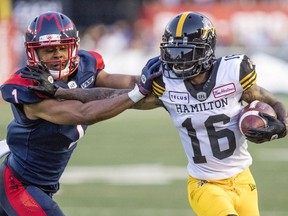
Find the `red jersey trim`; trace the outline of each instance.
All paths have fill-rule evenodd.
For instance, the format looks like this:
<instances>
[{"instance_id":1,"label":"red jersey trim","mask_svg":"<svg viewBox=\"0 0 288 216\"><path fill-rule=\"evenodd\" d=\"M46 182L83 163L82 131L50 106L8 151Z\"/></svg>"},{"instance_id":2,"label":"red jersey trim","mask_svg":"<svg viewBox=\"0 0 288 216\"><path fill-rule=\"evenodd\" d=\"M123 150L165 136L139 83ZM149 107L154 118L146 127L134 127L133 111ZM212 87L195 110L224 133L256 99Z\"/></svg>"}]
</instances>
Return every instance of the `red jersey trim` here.
<instances>
[{"instance_id":1,"label":"red jersey trim","mask_svg":"<svg viewBox=\"0 0 288 216\"><path fill-rule=\"evenodd\" d=\"M12 75L9 79L5 81L2 85L8 85L6 84L14 85L18 85L26 87L31 86L36 86L38 85L36 81L28 79L23 78L21 77L21 73L16 73ZM35 92L37 91L33 92L40 98L49 98L49 97L39 92Z\"/></svg>"},{"instance_id":2,"label":"red jersey trim","mask_svg":"<svg viewBox=\"0 0 288 216\"><path fill-rule=\"evenodd\" d=\"M92 51L88 51L96 60L96 70L102 70L104 67L105 66L104 61L102 57L99 53Z\"/></svg>"},{"instance_id":3,"label":"red jersey trim","mask_svg":"<svg viewBox=\"0 0 288 216\"><path fill-rule=\"evenodd\" d=\"M3 85L10 84L14 84L23 86L27 87L33 85L31 86L35 86L36 82L32 80L22 78L20 73L18 74L13 74L7 81L3 83Z\"/></svg>"}]
</instances>

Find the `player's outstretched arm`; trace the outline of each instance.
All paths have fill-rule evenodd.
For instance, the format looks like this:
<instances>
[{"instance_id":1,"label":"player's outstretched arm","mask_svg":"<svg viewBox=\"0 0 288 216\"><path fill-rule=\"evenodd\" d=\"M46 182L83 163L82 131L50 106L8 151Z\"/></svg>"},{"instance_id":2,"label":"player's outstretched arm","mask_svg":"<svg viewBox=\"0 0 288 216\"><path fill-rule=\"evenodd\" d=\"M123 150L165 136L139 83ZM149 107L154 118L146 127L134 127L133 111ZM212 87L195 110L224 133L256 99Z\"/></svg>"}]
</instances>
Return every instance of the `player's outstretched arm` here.
<instances>
[{"instance_id":1,"label":"player's outstretched arm","mask_svg":"<svg viewBox=\"0 0 288 216\"><path fill-rule=\"evenodd\" d=\"M96 88L83 89L81 88L70 89L58 88L54 96L55 98L69 100L77 100L82 102L83 103L90 102L90 101L106 99L113 98L128 92L132 90L130 89L118 89L104 88L100 88Z\"/></svg>"},{"instance_id":2,"label":"player's outstretched arm","mask_svg":"<svg viewBox=\"0 0 288 216\"><path fill-rule=\"evenodd\" d=\"M34 120L41 118L54 123L57 124L79 125L80 124L90 125L95 123L101 121L111 118L121 113L132 106L132 105L140 100L145 97L139 90L138 86L135 86L135 88L127 93L125 93L116 97L107 99L100 100L96 100L85 103L77 100L66 100L46 99L38 103L34 104L28 104L24 105L24 110L26 115L29 119Z\"/></svg>"},{"instance_id":3,"label":"player's outstretched arm","mask_svg":"<svg viewBox=\"0 0 288 216\"><path fill-rule=\"evenodd\" d=\"M40 118L58 124L83 124L90 125L103 120L111 118L119 114L133 105L151 93L152 89L152 82L154 77L161 75L159 72L159 58L157 59L153 59L149 61L142 71L141 80L139 86L136 84L134 89L128 92L113 98L106 99L100 100L95 100L84 103L78 100L63 100L47 99L40 102L36 104L25 105L24 109L26 116L30 119L35 120ZM35 80L36 75L31 78ZM41 85L41 82L38 83Z\"/></svg>"}]
</instances>

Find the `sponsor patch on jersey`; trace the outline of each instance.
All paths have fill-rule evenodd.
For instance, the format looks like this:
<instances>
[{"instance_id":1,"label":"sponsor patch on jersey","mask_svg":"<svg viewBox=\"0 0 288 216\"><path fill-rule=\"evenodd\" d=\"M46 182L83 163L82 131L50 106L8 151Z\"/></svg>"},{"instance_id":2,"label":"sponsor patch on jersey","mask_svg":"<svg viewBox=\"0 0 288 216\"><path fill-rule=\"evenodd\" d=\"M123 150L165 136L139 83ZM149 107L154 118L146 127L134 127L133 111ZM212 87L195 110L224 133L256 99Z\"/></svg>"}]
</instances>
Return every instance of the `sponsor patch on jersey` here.
<instances>
[{"instance_id":1,"label":"sponsor patch on jersey","mask_svg":"<svg viewBox=\"0 0 288 216\"><path fill-rule=\"evenodd\" d=\"M87 79L84 83L81 84L81 88L87 88L89 85L93 83L95 79L94 76L91 76L91 77Z\"/></svg>"},{"instance_id":2,"label":"sponsor patch on jersey","mask_svg":"<svg viewBox=\"0 0 288 216\"><path fill-rule=\"evenodd\" d=\"M188 92L181 92L169 91L169 97L172 102L177 102L181 103L182 102L189 103L189 96Z\"/></svg>"},{"instance_id":3,"label":"sponsor patch on jersey","mask_svg":"<svg viewBox=\"0 0 288 216\"><path fill-rule=\"evenodd\" d=\"M235 92L236 92L236 88L234 83L231 83L224 85L214 88L213 91L212 91L215 98L218 98L232 94Z\"/></svg>"}]
</instances>

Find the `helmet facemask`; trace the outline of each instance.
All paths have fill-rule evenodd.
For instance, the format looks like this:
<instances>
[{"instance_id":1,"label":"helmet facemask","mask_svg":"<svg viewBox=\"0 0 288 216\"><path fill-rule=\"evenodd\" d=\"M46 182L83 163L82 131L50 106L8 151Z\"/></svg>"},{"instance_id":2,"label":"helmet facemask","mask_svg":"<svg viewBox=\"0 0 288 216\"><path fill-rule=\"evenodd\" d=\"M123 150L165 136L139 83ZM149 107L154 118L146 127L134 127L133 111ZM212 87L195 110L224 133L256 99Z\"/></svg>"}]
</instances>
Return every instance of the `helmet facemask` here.
<instances>
[{"instance_id":1,"label":"helmet facemask","mask_svg":"<svg viewBox=\"0 0 288 216\"><path fill-rule=\"evenodd\" d=\"M177 44L162 43L160 48L161 54L160 58L165 69L166 73L164 71L164 75L166 75L170 78L180 79L189 78L196 76L205 70L209 70L211 66L211 60L214 59L213 51L209 44L197 43L183 45ZM169 75L169 71L172 71L176 76Z\"/></svg>"},{"instance_id":2,"label":"helmet facemask","mask_svg":"<svg viewBox=\"0 0 288 216\"><path fill-rule=\"evenodd\" d=\"M32 66L43 63L47 65L52 64L58 65L59 69L55 70L48 68L51 74L54 79L60 79L69 75L75 71L77 67L78 63L78 42L73 38L69 39L63 39L59 41L54 40L37 42L27 42L26 45L26 52L28 60L28 64ZM52 47L55 46L63 46L67 47L67 58L58 59L47 61L44 62L40 60L38 55L37 53L37 49L47 47Z\"/></svg>"}]
</instances>

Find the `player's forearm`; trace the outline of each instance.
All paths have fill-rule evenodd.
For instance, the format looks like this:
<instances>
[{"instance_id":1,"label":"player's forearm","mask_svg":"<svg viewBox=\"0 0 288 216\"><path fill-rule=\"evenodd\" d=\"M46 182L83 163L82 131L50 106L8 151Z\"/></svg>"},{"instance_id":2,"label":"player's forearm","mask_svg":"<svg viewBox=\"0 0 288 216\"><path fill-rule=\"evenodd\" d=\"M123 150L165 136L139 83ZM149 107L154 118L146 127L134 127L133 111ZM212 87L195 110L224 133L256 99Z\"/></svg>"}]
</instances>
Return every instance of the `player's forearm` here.
<instances>
[{"instance_id":1,"label":"player's forearm","mask_svg":"<svg viewBox=\"0 0 288 216\"><path fill-rule=\"evenodd\" d=\"M134 109L146 110L153 109L158 107L162 107L163 105L162 103L158 98L151 94L152 95L150 95L146 97L134 104L131 108Z\"/></svg>"},{"instance_id":2,"label":"player's forearm","mask_svg":"<svg viewBox=\"0 0 288 216\"><path fill-rule=\"evenodd\" d=\"M56 92L55 94L55 98L69 100L76 100L80 101L84 103L91 101L104 99L111 98L121 95L130 91L131 90L125 89L119 89L101 88L81 89L82 88L68 89L59 88Z\"/></svg>"},{"instance_id":3,"label":"player's forearm","mask_svg":"<svg viewBox=\"0 0 288 216\"><path fill-rule=\"evenodd\" d=\"M134 103L128 96L127 94L123 94L116 98L111 99L107 99L99 101L93 101L86 103L80 112L81 114L82 112L83 117L81 120L85 119L85 124L91 125L97 122L112 118L113 117L121 113L133 105Z\"/></svg>"},{"instance_id":4,"label":"player's forearm","mask_svg":"<svg viewBox=\"0 0 288 216\"><path fill-rule=\"evenodd\" d=\"M134 89L128 92L113 98L101 100L95 100L84 104L79 111L79 116L84 115L84 116L80 118L80 120L84 119L85 124L89 124L88 125L111 118L121 113L125 110L129 108L135 103L136 103L143 98L144 98L144 96L140 91L137 85L135 85Z\"/></svg>"},{"instance_id":5,"label":"player's forearm","mask_svg":"<svg viewBox=\"0 0 288 216\"><path fill-rule=\"evenodd\" d=\"M24 110L26 117L32 120L43 119L47 121L51 122L55 124L74 125L81 125L79 124L89 125L111 118L119 114L125 110L129 108L135 103L142 99L144 96L139 90L138 86L134 86L136 87L128 92L113 98L107 98L100 100L95 100L84 103L78 100L65 100L45 99L38 103L24 105ZM63 93L65 92L63 89Z\"/></svg>"}]
</instances>

